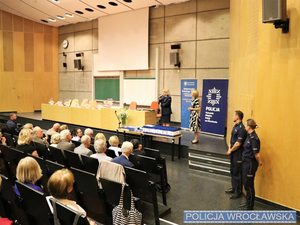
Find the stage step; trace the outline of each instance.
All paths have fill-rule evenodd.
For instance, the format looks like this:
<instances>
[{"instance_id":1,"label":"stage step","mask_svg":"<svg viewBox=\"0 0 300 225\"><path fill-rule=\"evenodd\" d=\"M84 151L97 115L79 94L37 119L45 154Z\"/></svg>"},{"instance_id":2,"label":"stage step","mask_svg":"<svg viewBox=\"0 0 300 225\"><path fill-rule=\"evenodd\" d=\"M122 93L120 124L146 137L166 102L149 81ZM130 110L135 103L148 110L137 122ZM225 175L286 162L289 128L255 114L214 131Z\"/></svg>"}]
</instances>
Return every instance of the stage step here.
<instances>
[{"instance_id":1,"label":"stage step","mask_svg":"<svg viewBox=\"0 0 300 225\"><path fill-rule=\"evenodd\" d=\"M226 176L230 176L230 162L229 158L225 155L217 153L208 152L197 150L189 150L189 168L202 171L205 172L217 174Z\"/></svg>"}]
</instances>

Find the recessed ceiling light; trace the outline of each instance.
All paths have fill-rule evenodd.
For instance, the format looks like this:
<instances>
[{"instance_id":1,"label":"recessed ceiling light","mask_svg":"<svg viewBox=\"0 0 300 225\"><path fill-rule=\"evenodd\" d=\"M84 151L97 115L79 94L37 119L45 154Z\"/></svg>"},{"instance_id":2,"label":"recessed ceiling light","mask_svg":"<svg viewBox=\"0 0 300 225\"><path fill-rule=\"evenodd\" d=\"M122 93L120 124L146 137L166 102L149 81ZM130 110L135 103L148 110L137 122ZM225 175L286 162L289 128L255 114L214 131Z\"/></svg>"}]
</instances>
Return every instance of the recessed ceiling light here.
<instances>
[{"instance_id":1,"label":"recessed ceiling light","mask_svg":"<svg viewBox=\"0 0 300 225\"><path fill-rule=\"evenodd\" d=\"M94 10L90 8L85 8L86 11L93 12Z\"/></svg>"},{"instance_id":2,"label":"recessed ceiling light","mask_svg":"<svg viewBox=\"0 0 300 225\"><path fill-rule=\"evenodd\" d=\"M85 14L81 11L77 10L75 12L79 14Z\"/></svg>"},{"instance_id":3,"label":"recessed ceiling light","mask_svg":"<svg viewBox=\"0 0 300 225\"><path fill-rule=\"evenodd\" d=\"M127 3L132 3L132 0L122 0Z\"/></svg>"},{"instance_id":4,"label":"recessed ceiling light","mask_svg":"<svg viewBox=\"0 0 300 225\"><path fill-rule=\"evenodd\" d=\"M65 13L65 16L68 17L74 17L74 15L70 13Z\"/></svg>"},{"instance_id":5,"label":"recessed ceiling light","mask_svg":"<svg viewBox=\"0 0 300 225\"><path fill-rule=\"evenodd\" d=\"M52 0L52 2L56 3L60 3L60 0Z\"/></svg>"},{"instance_id":6,"label":"recessed ceiling light","mask_svg":"<svg viewBox=\"0 0 300 225\"><path fill-rule=\"evenodd\" d=\"M118 4L114 2L109 2L110 5L114 6L118 6Z\"/></svg>"},{"instance_id":7,"label":"recessed ceiling light","mask_svg":"<svg viewBox=\"0 0 300 225\"><path fill-rule=\"evenodd\" d=\"M56 18L63 20L65 19L63 16L59 15L57 15Z\"/></svg>"},{"instance_id":8,"label":"recessed ceiling light","mask_svg":"<svg viewBox=\"0 0 300 225\"><path fill-rule=\"evenodd\" d=\"M106 9L106 7L102 5L97 5L98 8L102 9Z\"/></svg>"},{"instance_id":9,"label":"recessed ceiling light","mask_svg":"<svg viewBox=\"0 0 300 225\"><path fill-rule=\"evenodd\" d=\"M41 19L42 22L47 23L49 22L47 20Z\"/></svg>"},{"instance_id":10,"label":"recessed ceiling light","mask_svg":"<svg viewBox=\"0 0 300 225\"><path fill-rule=\"evenodd\" d=\"M49 18L47 19L51 22L56 22L56 19L52 18Z\"/></svg>"}]
</instances>

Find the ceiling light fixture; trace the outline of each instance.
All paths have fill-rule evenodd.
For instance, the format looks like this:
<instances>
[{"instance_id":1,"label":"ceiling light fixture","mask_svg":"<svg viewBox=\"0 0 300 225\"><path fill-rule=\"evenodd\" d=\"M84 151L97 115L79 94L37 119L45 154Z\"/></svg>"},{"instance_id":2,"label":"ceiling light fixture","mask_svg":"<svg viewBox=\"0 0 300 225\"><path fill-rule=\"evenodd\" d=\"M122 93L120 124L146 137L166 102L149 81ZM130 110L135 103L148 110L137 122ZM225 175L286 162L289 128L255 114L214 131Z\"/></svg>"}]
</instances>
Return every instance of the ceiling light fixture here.
<instances>
[{"instance_id":1,"label":"ceiling light fixture","mask_svg":"<svg viewBox=\"0 0 300 225\"><path fill-rule=\"evenodd\" d=\"M74 15L70 13L65 13L65 16L68 17L74 17Z\"/></svg>"},{"instance_id":2,"label":"ceiling light fixture","mask_svg":"<svg viewBox=\"0 0 300 225\"><path fill-rule=\"evenodd\" d=\"M106 7L102 5L97 5L98 8L102 9L106 9Z\"/></svg>"},{"instance_id":3,"label":"ceiling light fixture","mask_svg":"<svg viewBox=\"0 0 300 225\"><path fill-rule=\"evenodd\" d=\"M78 10L74 11L78 14L85 14L81 11Z\"/></svg>"},{"instance_id":4,"label":"ceiling light fixture","mask_svg":"<svg viewBox=\"0 0 300 225\"><path fill-rule=\"evenodd\" d=\"M51 22L56 22L56 19L52 18L49 18L47 19Z\"/></svg>"},{"instance_id":5,"label":"ceiling light fixture","mask_svg":"<svg viewBox=\"0 0 300 225\"><path fill-rule=\"evenodd\" d=\"M118 6L118 4L114 2L110 2L108 3L112 6Z\"/></svg>"},{"instance_id":6,"label":"ceiling light fixture","mask_svg":"<svg viewBox=\"0 0 300 225\"><path fill-rule=\"evenodd\" d=\"M60 15L57 15L56 18L63 20L66 18Z\"/></svg>"},{"instance_id":7,"label":"ceiling light fixture","mask_svg":"<svg viewBox=\"0 0 300 225\"><path fill-rule=\"evenodd\" d=\"M56 3L60 3L60 0L52 0L52 2Z\"/></svg>"},{"instance_id":8,"label":"ceiling light fixture","mask_svg":"<svg viewBox=\"0 0 300 225\"><path fill-rule=\"evenodd\" d=\"M127 3L132 3L132 0L122 0Z\"/></svg>"},{"instance_id":9,"label":"ceiling light fixture","mask_svg":"<svg viewBox=\"0 0 300 225\"><path fill-rule=\"evenodd\" d=\"M47 23L49 22L47 20L41 19L42 22Z\"/></svg>"},{"instance_id":10,"label":"ceiling light fixture","mask_svg":"<svg viewBox=\"0 0 300 225\"><path fill-rule=\"evenodd\" d=\"M85 8L86 11L90 12L94 12L94 10L90 8Z\"/></svg>"}]
</instances>

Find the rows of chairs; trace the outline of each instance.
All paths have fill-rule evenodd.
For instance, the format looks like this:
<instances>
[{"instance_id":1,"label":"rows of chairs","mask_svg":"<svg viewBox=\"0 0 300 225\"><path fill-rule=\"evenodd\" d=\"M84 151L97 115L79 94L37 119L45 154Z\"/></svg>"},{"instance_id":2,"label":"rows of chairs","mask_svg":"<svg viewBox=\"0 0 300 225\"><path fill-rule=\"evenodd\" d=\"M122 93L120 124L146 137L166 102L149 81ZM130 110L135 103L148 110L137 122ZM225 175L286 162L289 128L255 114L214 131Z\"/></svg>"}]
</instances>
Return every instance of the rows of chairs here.
<instances>
[{"instance_id":1,"label":"rows of chairs","mask_svg":"<svg viewBox=\"0 0 300 225\"><path fill-rule=\"evenodd\" d=\"M55 160L44 159L38 157L34 157L39 164L43 172L43 176L40 182L44 188L45 194L49 194L46 188L46 183L53 172L64 167L69 167L72 171L75 177L75 191L72 197L87 211L87 215L95 220L105 224L110 224L112 208L116 206L118 203L121 191L122 185L108 180L100 179L102 189L99 189L98 183L95 175L99 165L98 160L85 156L81 156L82 164L77 153L70 152L63 154L61 150L53 148L50 148L50 154ZM126 182L129 186L125 190L125 205L128 209L130 206L130 194L129 190L131 189L135 197L137 208L141 210L143 213L149 211L149 204L152 208L152 212L151 218L154 218L155 224L159 224L159 217L170 212L170 208L166 207L158 203L157 196L157 187L156 182L153 178L152 172L158 174L158 170L154 168L154 163L151 167L151 160L158 165L158 161L157 159L145 156L140 156L141 160L141 168L142 170L130 168L125 168L126 174ZM7 174L11 181L15 180L15 172L18 162L21 158L25 157L24 153L13 148L2 145L0 145L0 149L8 172ZM155 154L150 150L146 151L146 155ZM59 158L55 155L54 151L60 152ZM163 201L166 205L166 200L164 196L166 192L163 195ZM26 212L27 207L26 203L23 207L25 212ZM31 199L27 193L25 199ZM147 210L143 209L148 203Z\"/></svg>"}]
</instances>

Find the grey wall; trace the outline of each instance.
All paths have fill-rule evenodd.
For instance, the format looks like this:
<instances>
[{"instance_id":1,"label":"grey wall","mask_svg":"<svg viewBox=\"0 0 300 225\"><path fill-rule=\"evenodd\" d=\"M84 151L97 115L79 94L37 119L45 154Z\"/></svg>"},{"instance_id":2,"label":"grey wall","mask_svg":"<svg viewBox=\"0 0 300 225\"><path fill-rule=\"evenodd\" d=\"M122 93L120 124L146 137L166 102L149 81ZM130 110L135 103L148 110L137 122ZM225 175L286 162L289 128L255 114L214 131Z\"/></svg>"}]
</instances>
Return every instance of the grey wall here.
<instances>
[{"instance_id":1,"label":"grey wall","mask_svg":"<svg viewBox=\"0 0 300 225\"><path fill-rule=\"evenodd\" d=\"M229 34L229 10L230 0L192 0L185 3L150 9L150 28L149 65L150 69L147 71L126 71L125 77L154 77L155 59L155 49L159 48L160 57L159 64L161 69L159 76L159 89L167 88L170 90L173 100L173 110L172 121L180 122L180 80L187 78L194 78L198 79L198 83L199 91L202 92L202 80L205 78L228 78ZM60 59L60 96L62 99L67 98L77 98L82 99L87 97L92 98L92 76L91 72L92 64L92 53L97 51L97 21L72 25L61 27L59 31L59 44L61 45L63 39L68 38L72 46L67 49L69 53L67 57L68 65L71 64L66 72L62 67L62 47L59 48ZM170 44L181 42L180 58L181 62L181 68L180 70L169 64ZM86 69L85 73L74 71L73 66L74 53L78 51L84 51L85 55L84 57Z\"/></svg>"}]
</instances>

